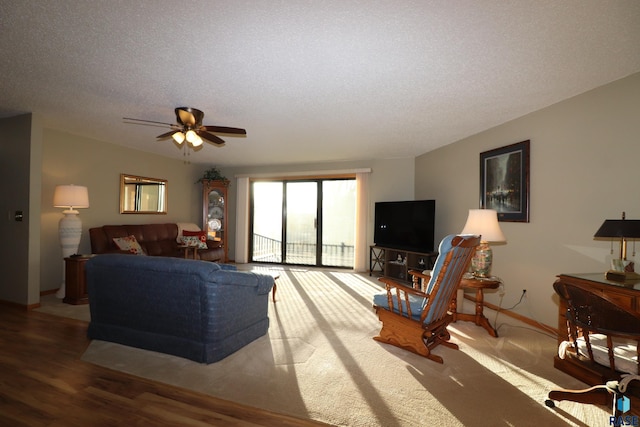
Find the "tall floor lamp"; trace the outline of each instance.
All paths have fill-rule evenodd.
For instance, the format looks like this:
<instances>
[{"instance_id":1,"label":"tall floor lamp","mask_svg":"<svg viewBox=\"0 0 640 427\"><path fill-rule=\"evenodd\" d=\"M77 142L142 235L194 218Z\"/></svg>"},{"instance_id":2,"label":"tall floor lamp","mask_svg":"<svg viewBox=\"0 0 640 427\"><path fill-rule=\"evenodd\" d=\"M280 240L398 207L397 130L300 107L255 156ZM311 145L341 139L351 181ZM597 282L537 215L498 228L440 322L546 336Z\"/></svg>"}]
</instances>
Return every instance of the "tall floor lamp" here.
<instances>
[{"instance_id":1,"label":"tall floor lamp","mask_svg":"<svg viewBox=\"0 0 640 427\"><path fill-rule=\"evenodd\" d=\"M82 233L82 223L78 215L77 208L89 208L89 202L87 187L83 186L69 185L60 185L55 188L53 200L54 207L67 209L63 211L64 217L59 220L59 238L62 250L63 258L63 280L62 285L56 293L57 298L64 298L66 293L65 288L65 278L64 259L76 253L77 253Z\"/></svg>"}]
</instances>

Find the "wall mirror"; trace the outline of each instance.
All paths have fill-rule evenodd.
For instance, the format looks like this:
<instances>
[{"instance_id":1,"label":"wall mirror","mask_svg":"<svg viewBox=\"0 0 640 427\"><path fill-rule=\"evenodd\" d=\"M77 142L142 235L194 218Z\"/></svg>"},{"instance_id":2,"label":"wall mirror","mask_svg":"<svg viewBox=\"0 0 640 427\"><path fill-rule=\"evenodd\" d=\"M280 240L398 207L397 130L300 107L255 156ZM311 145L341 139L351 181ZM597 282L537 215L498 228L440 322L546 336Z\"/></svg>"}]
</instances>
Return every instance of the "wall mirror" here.
<instances>
[{"instance_id":1,"label":"wall mirror","mask_svg":"<svg viewBox=\"0 0 640 427\"><path fill-rule=\"evenodd\" d=\"M137 176L133 175L120 174L120 214L167 214L167 180Z\"/></svg>"}]
</instances>

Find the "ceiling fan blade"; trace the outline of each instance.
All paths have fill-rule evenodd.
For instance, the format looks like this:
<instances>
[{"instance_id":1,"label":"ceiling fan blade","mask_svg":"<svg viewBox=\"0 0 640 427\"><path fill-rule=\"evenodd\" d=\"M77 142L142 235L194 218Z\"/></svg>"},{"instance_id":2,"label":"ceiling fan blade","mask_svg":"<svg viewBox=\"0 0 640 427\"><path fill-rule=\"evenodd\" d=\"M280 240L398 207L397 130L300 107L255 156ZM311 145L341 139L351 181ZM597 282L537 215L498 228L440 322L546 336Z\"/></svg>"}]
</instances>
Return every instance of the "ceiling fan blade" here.
<instances>
[{"instance_id":1,"label":"ceiling fan blade","mask_svg":"<svg viewBox=\"0 0 640 427\"><path fill-rule=\"evenodd\" d=\"M189 107L179 107L175 109L177 121L182 125L187 126L194 127L201 124L204 114L201 110Z\"/></svg>"},{"instance_id":2,"label":"ceiling fan blade","mask_svg":"<svg viewBox=\"0 0 640 427\"><path fill-rule=\"evenodd\" d=\"M224 140L216 136L205 131L197 131L196 133L201 137L217 145L221 145L226 144Z\"/></svg>"},{"instance_id":3,"label":"ceiling fan blade","mask_svg":"<svg viewBox=\"0 0 640 427\"><path fill-rule=\"evenodd\" d=\"M171 137L176 131L177 130L172 130L170 131L157 136L156 138L159 139L165 139Z\"/></svg>"},{"instance_id":4,"label":"ceiling fan blade","mask_svg":"<svg viewBox=\"0 0 640 427\"><path fill-rule=\"evenodd\" d=\"M147 120L139 119L124 117L123 120L134 122L136 122L132 124L139 124L143 125L147 124L148 125L152 125L175 126L174 124L156 121Z\"/></svg>"},{"instance_id":5,"label":"ceiling fan blade","mask_svg":"<svg viewBox=\"0 0 640 427\"><path fill-rule=\"evenodd\" d=\"M246 131L245 129L229 127L217 126L203 126L203 128L207 131L212 132L229 134L234 135L246 135Z\"/></svg>"}]
</instances>

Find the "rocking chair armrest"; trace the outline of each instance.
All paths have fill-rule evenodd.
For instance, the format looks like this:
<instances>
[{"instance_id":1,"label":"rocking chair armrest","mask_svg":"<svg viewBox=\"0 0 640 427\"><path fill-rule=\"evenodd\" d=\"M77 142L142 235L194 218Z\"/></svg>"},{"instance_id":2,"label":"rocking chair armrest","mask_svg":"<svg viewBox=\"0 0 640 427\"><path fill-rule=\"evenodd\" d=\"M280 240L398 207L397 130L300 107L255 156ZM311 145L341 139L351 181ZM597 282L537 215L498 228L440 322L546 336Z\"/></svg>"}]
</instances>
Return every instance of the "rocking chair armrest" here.
<instances>
[{"instance_id":1,"label":"rocking chair armrest","mask_svg":"<svg viewBox=\"0 0 640 427\"><path fill-rule=\"evenodd\" d=\"M424 280L429 281L431 279L431 275L426 274L422 271L416 270L409 270L408 273L409 274L413 276L422 279L426 279Z\"/></svg>"},{"instance_id":2,"label":"rocking chair armrest","mask_svg":"<svg viewBox=\"0 0 640 427\"><path fill-rule=\"evenodd\" d=\"M388 278L383 277L378 280L386 284L387 304L391 311L397 310L401 312L405 312L408 317L411 318L413 314L411 306L412 302L410 298L411 295L424 299L428 298L428 295L409 286L397 282ZM417 311L420 311L415 307L413 308ZM397 303L398 307L394 307Z\"/></svg>"}]
</instances>

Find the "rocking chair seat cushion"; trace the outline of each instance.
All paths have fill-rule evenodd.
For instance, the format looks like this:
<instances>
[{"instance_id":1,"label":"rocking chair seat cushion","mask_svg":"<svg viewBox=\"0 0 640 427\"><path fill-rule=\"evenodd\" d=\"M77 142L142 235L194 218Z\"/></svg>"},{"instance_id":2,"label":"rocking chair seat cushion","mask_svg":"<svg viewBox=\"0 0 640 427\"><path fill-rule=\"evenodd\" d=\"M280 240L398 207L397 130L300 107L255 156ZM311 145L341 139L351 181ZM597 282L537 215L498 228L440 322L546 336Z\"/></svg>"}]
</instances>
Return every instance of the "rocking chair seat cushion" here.
<instances>
[{"instance_id":1,"label":"rocking chair seat cushion","mask_svg":"<svg viewBox=\"0 0 640 427\"><path fill-rule=\"evenodd\" d=\"M409 295L409 302L413 319L419 321L426 298L421 298L414 295ZM402 304L399 304L397 295L393 295L392 298L394 310L393 310L396 314L400 314L408 318L408 314L406 308L406 304L404 300L402 300ZM387 293L374 295L373 304L382 308L389 309ZM402 313L399 308L399 307L402 307Z\"/></svg>"}]
</instances>

